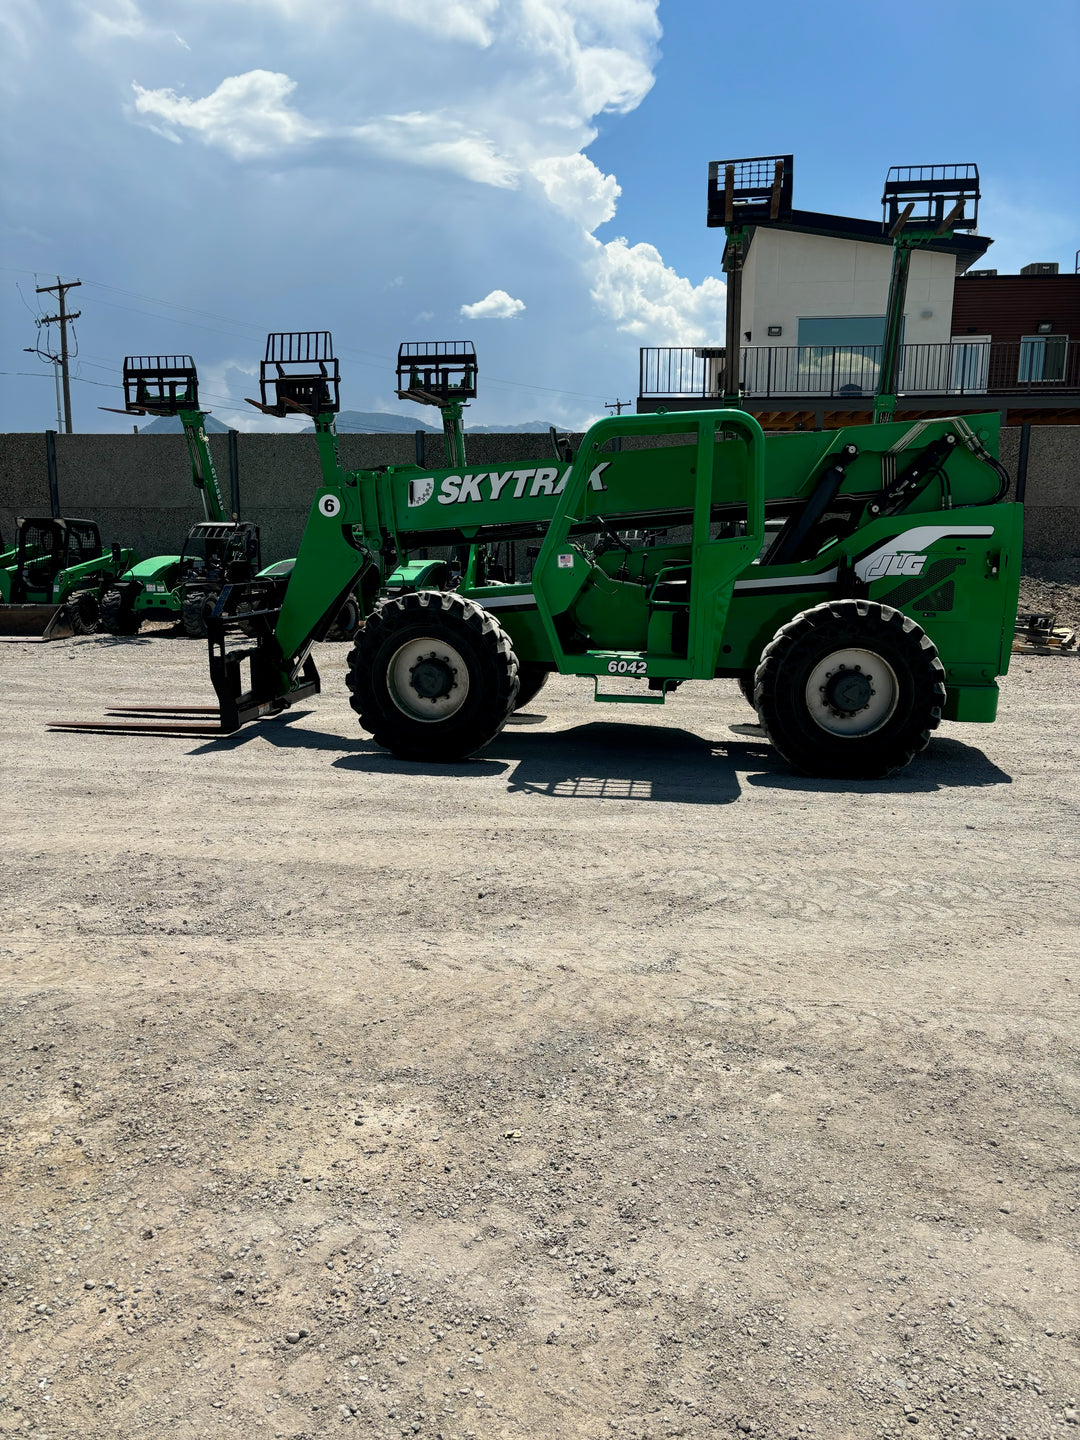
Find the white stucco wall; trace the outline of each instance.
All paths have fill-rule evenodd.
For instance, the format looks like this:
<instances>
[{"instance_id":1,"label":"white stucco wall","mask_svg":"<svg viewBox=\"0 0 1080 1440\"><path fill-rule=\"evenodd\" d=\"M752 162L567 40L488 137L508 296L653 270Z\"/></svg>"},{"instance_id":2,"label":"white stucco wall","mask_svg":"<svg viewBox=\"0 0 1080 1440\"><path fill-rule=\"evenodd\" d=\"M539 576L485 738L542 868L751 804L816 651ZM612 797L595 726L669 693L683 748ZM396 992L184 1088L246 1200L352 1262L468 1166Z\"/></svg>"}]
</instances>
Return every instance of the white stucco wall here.
<instances>
[{"instance_id":1,"label":"white stucco wall","mask_svg":"<svg viewBox=\"0 0 1080 1440\"><path fill-rule=\"evenodd\" d=\"M742 330L751 332L753 346L796 346L799 317L880 316L885 314L892 259L892 246L760 228L755 232L744 271ZM956 263L953 255L915 250L912 256L905 309L906 323L904 338L907 344L949 343ZM781 337L768 337L769 325L782 325Z\"/></svg>"}]
</instances>

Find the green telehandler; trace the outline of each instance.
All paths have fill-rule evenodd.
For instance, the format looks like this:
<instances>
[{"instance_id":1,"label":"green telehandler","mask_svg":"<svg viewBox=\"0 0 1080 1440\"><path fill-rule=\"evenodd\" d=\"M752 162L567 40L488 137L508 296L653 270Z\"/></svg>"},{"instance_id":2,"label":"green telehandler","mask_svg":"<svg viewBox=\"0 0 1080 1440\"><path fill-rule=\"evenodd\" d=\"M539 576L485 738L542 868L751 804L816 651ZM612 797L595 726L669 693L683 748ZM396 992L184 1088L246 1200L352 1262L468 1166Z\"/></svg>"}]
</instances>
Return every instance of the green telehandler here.
<instances>
[{"instance_id":1,"label":"green telehandler","mask_svg":"<svg viewBox=\"0 0 1080 1440\"><path fill-rule=\"evenodd\" d=\"M101 627L113 635L134 636L145 620L175 620L187 636L201 639L207 636L207 621L226 582L267 581L260 594L281 588L292 567L292 558L261 568L260 528L252 521L243 521L227 507L205 431L206 410L199 405L197 370L190 356L127 356L123 365L124 414L178 416L190 454L192 481L201 498L204 518L189 529L180 554L154 556L138 563L104 592L101 605ZM327 638L348 640L361 620L355 599L345 601Z\"/></svg>"},{"instance_id":2,"label":"green telehandler","mask_svg":"<svg viewBox=\"0 0 1080 1440\"><path fill-rule=\"evenodd\" d=\"M170 356L127 356L123 362L124 409L120 413L179 417L190 456L192 481L201 498L205 518L190 529L179 554L152 556L129 568L101 597L101 627L110 633L123 636L136 635L145 620L177 620L184 633L194 638L206 638L206 616L213 609L225 581L252 580L258 575L260 563L259 527L229 513L205 432L206 411L199 406L197 371L189 355Z\"/></svg>"},{"instance_id":3,"label":"green telehandler","mask_svg":"<svg viewBox=\"0 0 1080 1440\"><path fill-rule=\"evenodd\" d=\"M717 409L612 417L593 424L575 453L548 464L510 459L497 465L393 466L342 473L327 414L316 424L322 475L285 593L266 605L243 586L225 587L210 622L209 661L218 707L146 708L157 720L73 722L72 729L177 731L183 716L200 716L191 733L221 734L309 699L321 690L312 645L344 596L357 589L367 618L348 659L347 684L361 727L400 758L459 762L494 740L519 702L523 680L553 672L590 678L599 703L660 705L688 681L730 678L744 684L770 742L793 768L812 775L864 779L884 776L922 752L941 719L990 723L998 710L997 677L1008 670L1021 563L1022 506L997 458L999 414L879 423L820 432L765 435L754 417L730 403ZM398 361L398 394L434 397L446 414L475 394L476 364L470 346L403 346ZM724 162L722 196L734 229L783 216L782 177L757 162ZM291 388L318 400L318 375L278 382L278 397L287 405ZM527 576L515 570L519 549L535 562Z\"/></svg>"}]
</instances>

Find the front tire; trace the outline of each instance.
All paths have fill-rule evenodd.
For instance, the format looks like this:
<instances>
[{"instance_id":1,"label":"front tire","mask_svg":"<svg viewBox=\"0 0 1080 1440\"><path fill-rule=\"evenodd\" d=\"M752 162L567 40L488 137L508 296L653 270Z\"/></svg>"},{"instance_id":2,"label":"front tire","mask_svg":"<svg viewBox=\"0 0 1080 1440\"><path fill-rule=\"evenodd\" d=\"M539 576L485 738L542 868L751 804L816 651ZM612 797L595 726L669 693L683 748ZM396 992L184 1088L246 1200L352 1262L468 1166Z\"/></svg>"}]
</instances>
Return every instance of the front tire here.
<instances>
[{"instance_id":1,"label":"front tire","mask_svg":"<svg viewBox=\"0 0 1080 1440\"><path fill-rule=\"evenodd\" d=\"M382 602L370 615L349 656L347 682L361 727L372 734L377 743L404 759L449 762L464 760L495 738L514 709L519 687L518 663L509 638L497 620L480 606L453 592L419 591Z\"/></svg>"},{"instance_id":2,"label":"front tire","mask_svg":"<svg viewBox=\"0 0 1080 1440\"><path fill-rule=\"evenodd\" d=\"M208 633L207 622L212 612L217 599L217 591L187 590L183 594L181 613L181 622L184 633L190 638L205 639Z\"/></svg>"},{"instance_id":3,"label":"front tire","mask_svg":"<svg viewBox=\"0 0 1080 1440\"><path fill-rule=\"evenodd\" d=\"M945 701L945 672L932 641L916 623L897 610L868 600L833 600L803 612L779 630L764 652L756 672L754 696L759 715L773 745L790 764L808 775L873 780L907 764L928 745L931 732L939 725Z\"/></svg>"},{"instance_id":4,"label":"front tire","mask_svg":"<svg viewBox=\"0 0 1080 1440\"><path fill-rule=\"evenodd\" d=\"M141 619L129 606L123 593L116 589L107 589L101 599L100 606L100 629L114 636L126 637L136 635L140 629Z\"/></svg>"},{"instance_id":5,"label":"front tire","mask_svg":"<svg viewBox=\"0 0 1080 1440\"><path fill-rule=\"evenodd\" d=\"M100 608L96 596L91 592L78 592L70 596L66 603L67 613L74 636L90 636L98 631L100 620Z\"/></svg>"}]
</instances>

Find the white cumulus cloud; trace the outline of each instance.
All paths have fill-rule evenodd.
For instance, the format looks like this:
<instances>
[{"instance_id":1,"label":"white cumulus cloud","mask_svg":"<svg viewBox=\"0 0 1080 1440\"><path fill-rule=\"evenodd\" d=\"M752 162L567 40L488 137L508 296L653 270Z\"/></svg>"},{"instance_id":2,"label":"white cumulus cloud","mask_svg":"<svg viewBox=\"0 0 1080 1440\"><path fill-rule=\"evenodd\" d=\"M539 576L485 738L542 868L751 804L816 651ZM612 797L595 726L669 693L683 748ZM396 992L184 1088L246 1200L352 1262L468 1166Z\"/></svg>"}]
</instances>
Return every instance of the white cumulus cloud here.
<instances>
[{"instance_id":1,"label":"white cumulus cloud","mask_svg":"<svg viewBox=\"0 0 1080 1440\"><path fill-rule=\"evenodd\" d=\"M599 225L613 218L621 188L613 175L606 175L582 153L548 157L532 163L531 173L540 184L549 202L563 213L579 221L583 228L590 233Z\"/></svg>"},{"instance_id":2,"label":"white cumulus cloud","mask_svg":"<svg viewBox=\"0 0 1080 1440\"><path fill-rule=\"evenodd\" d=\"M716 341L723 336L726 289L722 281L709 275L697 287L666 265L655 247L644 242L630 246L623 236L605 244L592 239L593 252L590 263L591 298L616 324L617 328L652 344L676 343L686 345Z\"/></svg>"},{"instance_id":3,"label":"white cumulus cloud","mask_svg":"<svg viewBox=\"0 0 1080 1440\"><path fill-rule=\"evenodd\" d=\"M287 103L297 84L285 74L257 69L223 80L211 94L195 100L176 94L172 89L147 90L134 83L136 113L160 120L174 136L176 128L191 130L207 143L218 145L238 159L251 159L313 139L324 132Z\"/></svg>"},{"instance_id":4,"label":"white cumulus cloud","mask_svg":"<svg viewBox=\"0 0 1080 1440\"><path fill-rule=\"evenodd\" d=\"M526 310L524 302L509 295L505 290L498 289L491 292L483 299L472 304L465 304L461 306L459 313L462 318L471 320L480 319L511 319Z\"/></svg>"},{"instance_id":5,"label":"white cumulus cloud","mask_svg":"<svg viewBox=\"0 0 1080 1440\"><path fill-rule=\"evenodd\" d=\"M339 132L345 137L364 144L381 155L403 163L418 164L459 174L472 181L501 188L513 188L517 182L517 167L511 159L501 153L490 138L470 128L444 112L413 112L389 115Z\"/></svg>"},{"instance_id":6,"label":"white cumulus cloud","mask_svg":"<svg viewBox=\"0 0 1080 1440\"><path fill-rule=\"evenodd\" d=\"M500 0L409 0L409 4L402 4L400 0L369 0L374 9L389 15L398 21L452 39L471 43L483 47L489 46L493 40L492 22L500 8Z\"/></svg>"},{"instance_id":7,"label":"white cumulus cloud","mask_svg":"<svg viewBox=\"0 0 1080 1440\"><path fill-rule=\"evenodd\" d=\"M191 137L242 162L288 162L293 178L299 166L347 173L353 164L374 190L387 183L365 160L389 161L390 173L426 169L451 207L446 235L464 243L463 215L483 216L479 253L497 253L504 224L520 258L531 210L553 268L514 278L516 286L529 285L531 320L544 330L563 305L558 296L576 294L576 317L591 309L594 335L617 331L639 344L701 344L722 337L726 292L722 279L707 275L696 284L673 269L643 236L601 241L593 233L616 216L622 188L616 175L603 172L588 155L600 116L624 114L641 104L652 86L659 42L658 0L412 0L323 0L318 13L319 41L333 44L327 67L312 69L309 0L178 0L182 24L192 5L205 12L247 11L278 27L276 56L288 57L282 68L235 73L193 98L174 89L135 89L135 110L142 121L173 141ZM424 315L456 311L462 320L513 319L526 304L501 288L468 305L438 294L439 281L432 275L411 283ZM101 10L111 7L116 23L136 23L137 0L90 0ZM461 272L449 292L475 291L467 245L454 253ZM482 197L453 190L455 179L489 191ZM345 83L336 57L355 54ZM431 224L422 205L409 223Z\"/></svg>"}]
</instances>

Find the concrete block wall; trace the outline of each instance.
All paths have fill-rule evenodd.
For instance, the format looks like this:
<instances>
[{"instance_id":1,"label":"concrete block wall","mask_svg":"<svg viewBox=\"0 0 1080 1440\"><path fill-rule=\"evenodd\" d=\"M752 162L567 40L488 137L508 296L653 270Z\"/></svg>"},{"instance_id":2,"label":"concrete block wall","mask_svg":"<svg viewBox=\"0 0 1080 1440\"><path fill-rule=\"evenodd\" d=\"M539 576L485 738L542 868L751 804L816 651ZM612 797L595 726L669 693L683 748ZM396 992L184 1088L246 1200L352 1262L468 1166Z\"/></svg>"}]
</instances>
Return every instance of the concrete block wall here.
<instances>
[{"instance_id":1,"label":"concrete block wall","mask_svg":"<svg viewBox=\"0 0 1080 1440\"><path fill-rule=\"evenodd\" d=\"M191 481L187 447L182 435L58 435L56 445L61 513L96 520L106 544L114 539L133 546L141 557L176 552L202 509ZM320 472L313 435L241 434L238 438L240 508L242 516L260 523L265 562L296 554ZM1031 427L1026 518L1026 554L1041 559L1056 560L1080 555L1080 426ZM0 434L0 534L13 536L16 515L49 514L49 495L44 434ZM344 435L338 440L345 468L416 463L416 441L412 435ZM472 435L468 439L470 463L474 468L515 460L551 458L547 434ZM229 494L228 436L212 436L211 447L222 488ZM1015 474L1020 429L1013 427L1002 431L1002 461ZM424 435L424 464L435 469L443 463L442 435Z\"/></svg>"},{"instance_id":2,"label":"concrete block wall","mask_svg":"<svg viewBox=\"0 0 1080 1440\"><path fill-rule=\"evenodd\" d=\"M1044 560L1058 560L1080 556L1080 426L1033 425L1030 430L1027 487L1025 503L1025 555ZM1010 475L1015 476L1020 444L1020 427L1005 427L1001 433L1001 460Z\"/></svg>"}]
</instances>

